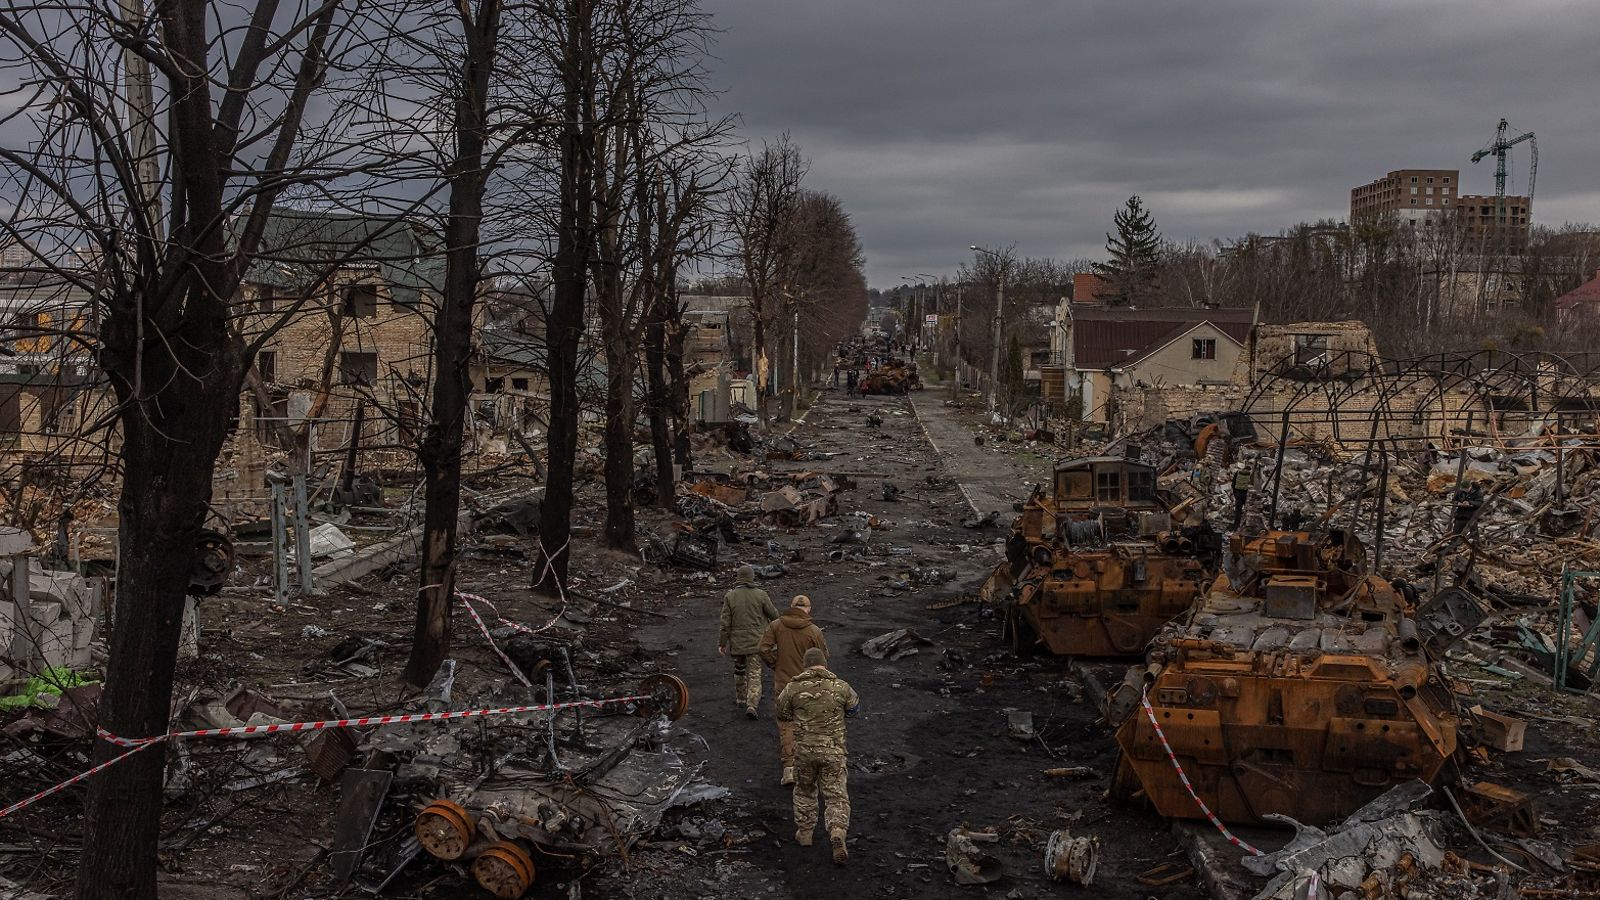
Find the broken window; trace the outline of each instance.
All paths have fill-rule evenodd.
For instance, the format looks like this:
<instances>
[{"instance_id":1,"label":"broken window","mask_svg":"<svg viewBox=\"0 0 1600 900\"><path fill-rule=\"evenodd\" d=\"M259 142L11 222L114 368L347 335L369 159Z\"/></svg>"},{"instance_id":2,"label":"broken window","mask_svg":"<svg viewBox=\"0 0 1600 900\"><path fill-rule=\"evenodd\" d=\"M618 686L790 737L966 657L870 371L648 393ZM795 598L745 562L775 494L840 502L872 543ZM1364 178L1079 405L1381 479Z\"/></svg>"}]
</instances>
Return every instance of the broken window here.
<instances>
[{"instance_id":1,"label":"broken window","mask_svg":"<svg viewBox=\"0 0 1600 900\"><path fill-rule=\"evenodd\" d=\"M257 352L256 369L262 382L271 384L277 380L277 351L263 351Z\"/></svg>"},{"instance_id":2,"label":"broken window","mask_svg":"<svg viewBox=\"0 0 1600 900\"><path fill-rule=\"evenodd\" d=\"M377 315L378 290L376 285L366 284L346 285L343 290L342 314L346 317L361 318L371 318Z\"/></svg>"},{"instance_id":3,"label":"broken window","mask_svg":"<svg viewBox=\"0 0 1600 900\"><path fill-rule=\"evenodd\" d=\"M1216 339L1203 339L1197 338L1192 341L1191 359L1199 360L1214 360L1216 356Z\"/></svg>"},{"instance_id":4,"label":"broken window","mask_svg":"<svg viewBox=\"0 0 1600 900\"><path fill-rule=\"evenodd\" d=\"M503 392L505 379L502 377L486 377L485 382L485 393L499 393Z\"/></svg>"},{"instance_id":5,"label":"broken window","mask_svg":"<svg viewBox=\"0 0 1600 900\"><path fill-rule=\"evenodd\" d=\"M263 283L256 285L256 307L258 312L269 313L275 311L279 293L275 286Z\"/></svg>"},{"instance_id":6,"label":"broken window","mask_svg":"<svg viewBox=\"0 0 1600 900\"><path fill-rule=\"evenodd\" d=\"M268 446L279 446L278 428L287 424L289 399L287 392L274 392L269 396L268 405L257 412L255 426L257 441Z\"/></svg>"},{"instance_id":7,"label":"broken window","mask_svg":"<svg viewBox=\"0 0 1600 900\"><path fill-rule=\"evenodd\" d=\"M1134 469L1129 472L1128 495L1129 503L1150 503L1156 501L1155 484L1155 476L1153 471L1146 469Z\"/></svg>"},{"instance_id":8,"label":"broken window","mask_svg":"<svg viewBox=\"0 0 1600 900\"><path fill-rule=\"evenodd\" d=\"M1117 504L1122 501L1122 485L1121 472L1116 469L1104 469L1096 472L1096 502Z\"/></svg>"},{"instance_id":9,"label":"broken window","mask_svg":"<svg viewBox=\"0 0 1600 900\"><path fill-rule=\"evenodd\" d=\"M377 352L351 351L340 351L340 369L341 383L348 384L370 386L377 381Z\"/></svg>"},{"instance_id":10,"label":"broken window","mask_svg":"<svg viewBox=\"0 0 1600 900\"><path fill-rule=\"evenodd\" d=\"M525 391L529 390L529 379L525 378L512 378L512 389L518 391Z\"/></svg>"},{"instance_id":11,"label":"broken window","mask_svg":"<svg viewBox=\"0 0 1600 900\"><path fill-rule=\"evenodd\" d=\"M1329 336L1325 334L1295 334L1294 339L1294 358L1296 366L1312 366L1323 365L1328 362Z\"/></svg>"}]
</instances>

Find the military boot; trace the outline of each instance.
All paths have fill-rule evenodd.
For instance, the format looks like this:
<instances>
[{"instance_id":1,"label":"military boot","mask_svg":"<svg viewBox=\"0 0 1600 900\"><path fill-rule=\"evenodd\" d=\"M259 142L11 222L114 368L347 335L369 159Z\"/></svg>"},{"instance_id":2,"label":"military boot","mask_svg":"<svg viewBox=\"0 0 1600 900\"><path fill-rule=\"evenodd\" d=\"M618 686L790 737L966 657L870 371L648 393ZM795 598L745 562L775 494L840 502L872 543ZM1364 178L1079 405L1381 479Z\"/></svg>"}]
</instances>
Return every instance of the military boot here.
<instances>
[{"instance_id":1,"label":"military boot","mask_svg":"<svg viewBox=\"0 0 1600 900\"><path fill-rule=\"evenodd\" d=\"M797 829L795 835L796 843L803 847L809 847L813 845L813 831L810 829Z\"/></svg>"},{"instance_id":2,"label":"military boot","mask_svg":"<svg viewBox=\"0 0 1600 900\"><path fill-rule=\"evenodd\" d=\"M830 840L832 847L832 855L834 863L842 865L848 861L849 856L847 848L845 832L840 831L830 832Z\"/></svg>"}]
</instances>

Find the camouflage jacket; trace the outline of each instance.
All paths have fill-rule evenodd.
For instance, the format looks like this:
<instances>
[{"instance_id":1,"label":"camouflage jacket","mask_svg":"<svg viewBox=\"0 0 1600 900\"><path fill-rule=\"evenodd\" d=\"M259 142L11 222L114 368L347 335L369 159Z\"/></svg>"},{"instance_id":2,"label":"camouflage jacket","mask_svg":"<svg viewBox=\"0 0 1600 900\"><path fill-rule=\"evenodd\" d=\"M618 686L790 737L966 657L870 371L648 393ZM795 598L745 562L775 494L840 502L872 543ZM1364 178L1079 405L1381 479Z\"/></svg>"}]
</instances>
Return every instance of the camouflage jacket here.
<instances>
[{"instance_id":1,"label":"camouflage jacket","mask_svg":"<svg viewBox=\"0 0 1600 900\"><path fill-rule=\"evenodd\" d=\"M855 715L859 707L859 697L849 684L825 668L814 667L803 670L791 680L778 697L777 714L780 721L794 722L795 728L795 747L798 755L843 757L846 752L846 717Z\"/></svg>"},{"instance_id":2,"label":"camouflage jacket","mask_svg":"<svg viewBox=\"0 0 1600 900\"><path fill-rule=\"evenodd\" d=\"M721 612L718 645L727 648L729 653L736 655L757 654L760 641L770 622L778 618L778 613L766 591L747 585L742 585L726 593Z\"/></svg>"}]
</instances>

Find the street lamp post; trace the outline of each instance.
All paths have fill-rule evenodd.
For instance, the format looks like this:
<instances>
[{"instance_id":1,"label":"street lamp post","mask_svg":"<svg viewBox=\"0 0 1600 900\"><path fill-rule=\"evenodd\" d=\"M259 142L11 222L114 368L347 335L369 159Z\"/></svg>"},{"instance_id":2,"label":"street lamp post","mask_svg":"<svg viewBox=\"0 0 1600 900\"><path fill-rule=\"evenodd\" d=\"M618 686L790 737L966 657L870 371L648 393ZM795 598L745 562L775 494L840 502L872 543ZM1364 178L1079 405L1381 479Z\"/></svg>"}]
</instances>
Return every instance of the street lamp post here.
<instances>
[{"instance_id":1,"label":"street lamp post","mask_svg":"<svg viewBox=\"0 0 1600 900\"><path fill-rule=\"evenodd\" d=\"M993 320L992 348L990 364L988 402L989 409L991 413L997 408L998 384L998 364L1001 348L1002 321L1004 314L1006 267L1006 258L999 254L971 244L970 249L975 252L989 256L998 263L996 311Z\"/></svg>"},{"instance_id":2,"label":"street lamp post","mask_svg":"<svg viewBox=\"0 0 1600 900\"><path fill-rule=\"evenodd\" d=\"M900 275L902 279L908 281L913 278L918 279L912 291L921 294L921 300L918 304L918 318L909 324L913 327L911 334L913 338L912 358L915 359L915 352L919 348L926 331L926 299L925 282L921 279L927 279L934 282L935 290L932 307L936 315L939 311L940 302L936 277L928 273L916 273L912 275Z\"/></svg>"}]
</instances>

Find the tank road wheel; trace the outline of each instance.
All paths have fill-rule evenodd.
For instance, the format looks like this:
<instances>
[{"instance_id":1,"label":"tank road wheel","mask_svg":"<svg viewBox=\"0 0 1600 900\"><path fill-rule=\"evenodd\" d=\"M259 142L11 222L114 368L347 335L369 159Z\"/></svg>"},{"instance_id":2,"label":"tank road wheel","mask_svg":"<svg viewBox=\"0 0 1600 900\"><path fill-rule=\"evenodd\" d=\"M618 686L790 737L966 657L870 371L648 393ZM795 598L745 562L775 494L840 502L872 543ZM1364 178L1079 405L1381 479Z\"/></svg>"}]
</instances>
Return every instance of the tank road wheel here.
<instances>
[{"instance_id":1,"label":"tank road wheel","mask_svg":"<svg viewBox=\"0 0 1600 900\"><path fill-rule=\"evenodd\" d=\"M1032 657L1037 650L1039 635L1018 606L1012 605L1007 610L1005 617L1004 637L1008 639L1013 654L1021 658Z\"/></svg>"},{"instance_id":2,"label":"tank road wheel","mask_svg":"<svg viewBox=\"0 0 1600 900\"><path fill-rule=\"evenodd\" d=\"M641 705L641 713L646 714L663 713L670 721L677 721L687 712L689 701L689 692L685 682L672 674L658 673L649 676L641 682L640 693L650 698Z\"/></svg>"},{"instance_id":3,"label":"tank road wheel","mask_svg":"<svg viewBox=\"0 0 1600 900\"><path fill-rule=\"evenodd\" d=\"M473 862L472 871L475 879L481 888L501 900L517 900L531 887L535 876L534 864L528 852L519 844L502 840L491 845Z\"/></svg>"},{"instance_id":4,"label":"tank road wheel","mask_svg":"<svg viewBox=\"0 0 1600 900\"><path fill-rule=\"evenodd\" d=\"M419 844L429 855L442 860L457 860L464 854L473 837L474 827L470 816L462 806L446 799L438 799L425 806L415 821L415 831Z\"/></svg>"}]
</instances>

